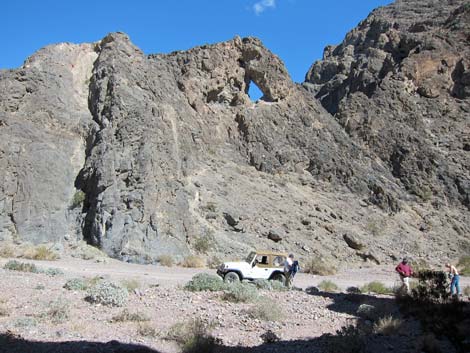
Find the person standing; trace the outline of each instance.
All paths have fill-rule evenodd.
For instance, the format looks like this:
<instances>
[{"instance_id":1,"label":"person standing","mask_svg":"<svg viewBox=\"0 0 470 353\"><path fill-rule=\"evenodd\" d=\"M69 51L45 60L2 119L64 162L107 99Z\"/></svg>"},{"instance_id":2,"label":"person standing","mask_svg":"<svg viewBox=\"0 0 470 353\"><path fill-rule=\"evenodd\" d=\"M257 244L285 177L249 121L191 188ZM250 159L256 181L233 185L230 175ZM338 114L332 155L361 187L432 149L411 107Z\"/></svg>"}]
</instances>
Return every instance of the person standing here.
<instances>
[{"instance_id":1,"label":"person standing","mask_svg":"<svg viewBox=\"0 0 470 353\"><path fill-rule=\"evenodd\" d=\"M285 261L284 266L284 273L286 280L286 286L289 288L293 287L292 286L293 278L293 274L292 272L294 260L294 256L293 254L289 254Z\"/></svg>"},{"instance_id":2,"label":"person standing","mask_svg":"<svg viewBox=\"0 0 470 353\"><path fill-rule=\"evenodd\" d=\"M396 271L400 276L400 278L402 282L402 288L405 287L408 295L410 292L410 287L409 280L413 273L412 269L408 262L407 258L404 258L401 263L399 263L395 269Z\"/></svg>"},{"instance_id":3,"label":"person standing","mask_svg":"<svg viewBox=\"0 0 470 353\"><path fill-rule=\"evenodd\" d=\"M455 266L451 265L452 264L446 262L445 267L449 269L449 276L451 279L450 291L452 296L454 295L454 291L456 288L457 296L459 297L461 293L460 291L459 278L459 273Z\"/></svg>"}]
</instances>

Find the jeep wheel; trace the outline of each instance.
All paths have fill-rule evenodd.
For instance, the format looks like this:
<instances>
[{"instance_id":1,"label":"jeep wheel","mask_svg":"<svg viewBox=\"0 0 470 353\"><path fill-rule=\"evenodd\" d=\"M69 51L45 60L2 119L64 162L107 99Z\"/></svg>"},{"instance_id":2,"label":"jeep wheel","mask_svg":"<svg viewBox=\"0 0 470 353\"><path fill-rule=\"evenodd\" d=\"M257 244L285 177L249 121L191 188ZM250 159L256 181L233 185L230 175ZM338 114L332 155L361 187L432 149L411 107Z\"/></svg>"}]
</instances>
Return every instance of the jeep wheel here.
<instances>
[{"instance_id":1,"label":"jeep wheel","mask_svg":"<svg viewBox=\"0 0 470 353\"><path fill-rule=\"evenodd\" d=\"M227 283L232 283L241 281L239 275L235 272L228 272L224 277L224 281Z\"/></svg>"},{"instance_id":2,"label":"jeep wheel","mask_svg":"<svg viewBox=\"0 0 470 353\"><path fill-rule=\"evenodd\" d=\"M271 280L275 281L279 281L280 282L284 285L286 284L286 279L284 274L280 273L276 273L272 276Z\"/></svg>"}]
</instances>

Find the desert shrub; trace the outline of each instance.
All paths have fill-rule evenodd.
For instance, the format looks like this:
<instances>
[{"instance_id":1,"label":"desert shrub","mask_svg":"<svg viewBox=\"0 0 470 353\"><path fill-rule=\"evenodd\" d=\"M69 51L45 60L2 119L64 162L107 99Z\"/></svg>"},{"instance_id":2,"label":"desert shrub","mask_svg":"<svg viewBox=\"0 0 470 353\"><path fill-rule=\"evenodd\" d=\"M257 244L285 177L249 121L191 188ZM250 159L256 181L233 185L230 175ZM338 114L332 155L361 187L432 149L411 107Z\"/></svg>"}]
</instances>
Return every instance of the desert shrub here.
<instances>
[{"instance_id":1,"label":"desert shrub","mask_svg":"<svg viewBox=\"0 0 470 353\"><path fill-rule=\"evenodd\" d=\"M402 324L402 320L392 317L394 316L389 315L389 316L384 317L377 320L374 324L373 329L374 333L378 334L387 335L393 335L398 333L400 329Z\"/></svg>"},{"instance_id":2,"label":"desert shrub","mask_svg":"<svg viewBox=\"0 0 470 353\"><path fill-rule=\"evenodd\" d=\"M127 289L128 292L133 292L137 289L141 287L141 285L139 281L134 279L127 279L121 281L121 286Z\"/></svg>"},{"instance_id":3,"label":"desert shrub","mask_svg":"<svg viewBox=\"0 0 470 353\"><path fill-rule=\"evenodd\" d=\"M122 312L114 316L113 317L111 321L114 322L141 322L150 321L150 317L144 313L140 312L131 312L127 309L124 309Z\"/></svg>"},{"instance_id":4,"label":"desert shrub","mask_svg":"<svg viewBox=\"0 0 470 353\"><path fill-rule=\"evenodd\" d=\"M80 241L73 245L71 248L73 250L72 255L72 257L79 258L86 260L92 260L103 259L108 257L106 253L97 248L82 241Z\"/></svg>"},{"instance_id":5,"label":"desert shrub","mask_svg":"<svg viewBox=\"0 0 470 353\"><path fill-rule=\"evenodd\" d=\"M222 299L225 300L238 303L239 302L252 302L258 299L258 293L256 287L250 284L242 283L232 283L224 292Z\"/></svg>"},{"instance_id":6,"label":"desert shrub","mask_svg":"<svg viewBox=\"0 0 470 353\"><path fill-rule=\"evenodd\" d=\"M57 268L47 268L44 270L38 270L41 272L45 274L53 277L56 276L64 275L64 273L61 269Z\"/></svg>"},{"instance_id":7,"label":"desert shrub","mask_svg":"<svg viewBox=\"0 0 470 353\"><path fill-rule=\"evenodd\" d=\"M382 282L378 281L373 281L366 284L360 288L360 292L365 293L387 294L393 294L394 292L393 288L386 287Z\"/></svg>"},{"instance_id":8,"label":"desert shrub","mask_svg":"<svg viewBox=\"0 0 470 353\"><path fill-rule=\"evenodd\" d=\"M327 351L330 353L362 353L366 352L366 340L363 332L357 327L352 325L348 325L343 327L339 330L336 331L336 336L329 334L325 335L327 338Z\"/></svg>"},{"instance_id":9,"label":"desert shrub","mask_svg":"<svg viewBox=\"0 0 470 353\"><path fill-rule=\"evenodd\" d=\"M137 333L141 336L145 337L149 337L154 338L158 336L158 332L157 331L150 323L146 322L139 322L137 329Z\"/></svg>"},{"instance_id":10,"label":"desert shrub","mask_svg":"<svg viewBox=\"0 0 470 353\"><path fill-rule=\"evenodd\" d=\"M168 255L160 255L157 259L160 265L168 267L172 267L174 264L174 260L172 256Z\"/></svg>"},{"instance_id":11,"label":"desert shrub","mask_svg":"<svg viewBox=\"0 0 470 353\"><path fill-rule=\"evenodd\" d=\"M333 292L338 290L339 288L335 283L329 280L324 280L318 284L318 288L323 291L328 292Z\"/></svg>"},{"instance_id":12,"label":"desert shrub","mask_svg":"<svg viewBox=\"0 0 470 353\"><path fill-rule=\"evenodd\" d=\"M463 349L463 342L466 336L462 333L461 326L468 316L468 304L461 301L454 300L450 295L446 273L439 271L423 271L419 273L419 283L416 289L413 289L410 296L397 296L397 300L400 305L400 309L408 315L412 315L419 319L423 328L424 332L432 332L437 335L442 335L446 336L458 346Z\"/></svg>"},{"instance_id":13,"label":"desert shrub","mask_svg":"<svg viewBox=\"0 0 470 353\"><path fill-rule=\"evenodd\" d=\"M190 255L186 257L181 264L181 266L189 268L202 268L206 266L206 262L205 259L199 256L195 255Z\"/></svg>"},{"instance_id":14,"label":"desert shrub","mask_svg":"<svg viewBox=\"0 0 470 353\"><path fill-rule=\"evenodd\" d=\"M211 232L207 232L207 233L195 239L193 246L194 248L197 252L205 254L214 247L215 243L215 239L213 233Z\"/></svg>"},{"instance_id":15,"label":"desert shrub","mask_svg":"<svg viewBox=\"0 0 470 353\"><path fill-rule=\"evenodd\" d=\"M466 255L461 257L460 256L457 266L460 270L460 274L466 276L470 276L470 255Z\"/></svg>"},{"instance_id":16,"label":"desert shrub","mask_svg":"<svg viewBox=\"0 0 470 353\"><path fill-rule=\"evenodd\" d=\"M38 323L36 319L31 317L22 317L15 319L13 322L13 326L17 328L25 328L37 326L37 322Z\"/></svg>"},{"instance_id":17,"label":"desert shrub","mask_svg":"<svg viewBox=\"0 0 470 353\"><path fill-rule=\"evenodd\" d=\"M216 255L211 255L207 260L207 264L208 268L212 269L216 269L224 262Z\"/></svg>"},{"instance_id":18,"label":"desert shrub","mask_svg":"<svg viewBox=\"0 0 470 353\"><path fill-rule=\"evenodd\" d=\"M271 290L276 291L288 291L289 289L289 288L285 286L282 282L274 280L272 281L271 282Z\"/></svg>"},{"instance_id":19,"label":"desert shrub","mask_svg":"<svg viewBox=\"0 0 470 353\"><path fill-rule=\"evenodd\" d=\"M88 284L86 280L82 278L74 278L67 280L63 287L64 288L68 290L87 290L89 285Z\"/></svg>"},{"instance_id":20,"label":"desert shrub","mask_svg":"<svg viewBox=\"0 0 470 353\"><path fill-rule=\"evenodd\" d=\"M171 327L168 331L166 338L174 341L180 346L183 353L213 353L219 341L210 334L210 325L198 319L195 319L185 323L179 323Z\"/></svg>"},{"instance_id":21,"label":"desert shrub","mask_svg":"<svg viewBox=\"0 0 470 353\"><path fill-rule=\"evenodd\" d=\"M28 263L24 263L14 260L10 260L4 265L4 269L9 270L16 271L25 272L40 273L39 269L34 265L36 264Z\"/></svg>"},{"instance_id":22,"label":"desert shrub","mask_svg":"<svg viewBox=\"0 0 470 353\"><path fill-rule=\"evenodd\" d=\"M337 268L332 262L322 258L314 258L305 262L304 266L303 267L304 272L314 274L320 275L322 276L333 275L337 272Z\"/></svg>"},{"instance_id":23,"label":"desert shrub","mask_svg":"<svg viewBox=\"0 0 470 353\"><path fill-rule=\"evenodd\" d=\"M88 289L86 300L91 303L95 303L104 305L109 306L122 306L127 299L128 295L128 291L124 288L112 282L105 281L101 281Z\"/></svg>"},{"instance_id":24,"label":"desert shrub","mask_svg":"<svg viewBox=\"0 0 470 353\"><path fill-rule=\"evenodd\" d=\"M362 292L360 288L353 286L346 288L346 292L349 294L361 294Z\"/></svg>"},{"instance_id":25,"label":"desert shrub","mask_svg":"<svg viewBox=\"0 0 470 353\"><path fill-rule=\"evenodd\" d=\"M257 288L263 290L272 290L272 282L268 280L264 279L257 279L253 282Z\"/></svg>"},{"instance_id":26,"label":"desert shrub","mask_svg":"<svg viewBox=\"0 0 470 353\"><path fill-rule=\"evenodd\" d=\"M70 314L69 315L70 309L69 305L64 299L60 298L49 304L48 309L45 313L41 315L41 316L46 318L53 323L56 324L63 322L69 318Z\"/></svg>"},{"instance_id":27,"label":"desert shrub","mask_svg":"<svg viewBox=\"0 0 470 353\"><path fill-rule=\"evenodd\" d=\"M196 274L184 287L187 290L195 292L198 291L220 291L226 288L227 286L219 276L205 273Z\"/></svg>"},{"instance_id":28,"label":"desert shrub","mask_svg":"<svg viewBox=\"0 0 470 353\"><path fill-rule=\"evenodd\" d=\"M266 321L278 321L283 318L284 314L282 310L274 301L264 298L257 302L250 308L246 311L249 316L255 319Z\"/></svg>"},{"instance_id":29,"label":"desert shrub","mask_svg":"<svg viewBox=\"0 0 470 353\"><path fill-rule=\"evenodd\" d=\"M0 247L0 257L4 258L8 258L15 257L15 252L14 247L10 244L3 242Z\"/></svg>"},{"instance_id":30,"label":"desert shrub","mask_svg":"<svg viewBox=\"0 0 470 353\"><path fill-rule=\"evenodd\" d=\"M39 285L36 285L34 289L37 290L44 290L46 288L45 285L41 284L37 284Z\"/></svg>"},{"instance_id":31,"label":"desert shrub","mask_svg":"<svg viewBox=\"0 0 470 353\"><path fill-rule=\"evenodd\" d=\"M27 259L42 260L48 260L50 261L59 259L59 255L50 248L44 245L40 245L35 247L30 247L24 250L22 255L20 256Z\"/></svg>"},{"instance_id":32,"label":"desert shrub","mask_svg":"<svg viewBox=\"0 0 470 353\"><path fill-rule=\"evenodd\" d=\"M86 195L85 194L82 190L79 190L74 193L70 206L70 209L74 209L81 205L82 205L85 200Z\"/></svg>"}]
</instances>

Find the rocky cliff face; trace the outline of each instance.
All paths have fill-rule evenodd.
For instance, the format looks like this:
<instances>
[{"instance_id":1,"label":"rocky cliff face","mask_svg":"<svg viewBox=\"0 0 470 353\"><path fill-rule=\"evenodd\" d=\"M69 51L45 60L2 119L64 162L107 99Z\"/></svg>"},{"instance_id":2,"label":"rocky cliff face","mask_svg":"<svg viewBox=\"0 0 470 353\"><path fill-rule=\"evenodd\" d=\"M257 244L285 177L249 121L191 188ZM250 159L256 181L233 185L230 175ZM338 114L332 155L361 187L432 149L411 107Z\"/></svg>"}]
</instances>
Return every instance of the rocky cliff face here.
<instances>
[{"instance_id":1,"label":"rocky cliff face","mask_svg":"<svg viewBox=\"0 0 470 353\"><path fill-rule=\"evenodd\" d=\"M226 42L163 55L144 55L123 33L112 33L98 43L80 45L62 44L45 48L29 58L21 69L0 72L0 236L4 240L64 242L73 237L85 239L113 256L127 261L152 262L165 253L181 258L193 252L237 256L254 247L293 251L303 256L324 256L346 261L393 261L403 253L426 259L453 256L468 250L469 207L468 112L469 107L465 36L468 31L468 8L457 2L424 8L423 23L415 24L412 2L402 2L376 11L346 38L341 46L326 49L325 60L313 64L303 85L293 84L281 60L254 38L236 38ZM253 83L265 94L261 100L253 103L247 92ZM432 51L422 46L436 36Z\"/></svg>"}]
</instances>

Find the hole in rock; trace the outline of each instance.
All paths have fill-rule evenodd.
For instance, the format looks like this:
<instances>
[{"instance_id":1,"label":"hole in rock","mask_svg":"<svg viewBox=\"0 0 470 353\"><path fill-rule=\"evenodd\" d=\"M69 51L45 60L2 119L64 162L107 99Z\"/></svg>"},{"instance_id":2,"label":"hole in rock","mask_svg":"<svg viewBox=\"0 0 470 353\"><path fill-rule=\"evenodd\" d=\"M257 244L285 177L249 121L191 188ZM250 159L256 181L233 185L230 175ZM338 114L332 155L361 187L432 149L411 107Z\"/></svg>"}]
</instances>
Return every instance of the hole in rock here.
<instances>
[{"instance_id":1,"label":"hole in rock","mask_svg":"<svg viewBox=\"0 0 470 353\"><path fill-rule=\"evenodd\" d=\"M264 94L263 93L256 84L252 81L250 81L248 85L248 96L250 97L251 101L255 102L263 97Z\"/></svg>"}]
</instances>

